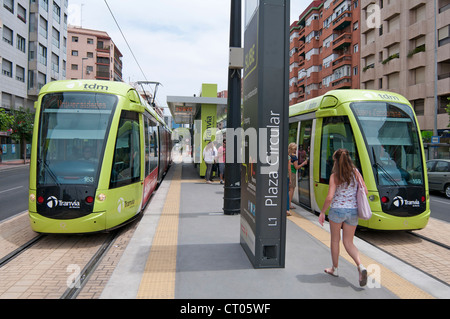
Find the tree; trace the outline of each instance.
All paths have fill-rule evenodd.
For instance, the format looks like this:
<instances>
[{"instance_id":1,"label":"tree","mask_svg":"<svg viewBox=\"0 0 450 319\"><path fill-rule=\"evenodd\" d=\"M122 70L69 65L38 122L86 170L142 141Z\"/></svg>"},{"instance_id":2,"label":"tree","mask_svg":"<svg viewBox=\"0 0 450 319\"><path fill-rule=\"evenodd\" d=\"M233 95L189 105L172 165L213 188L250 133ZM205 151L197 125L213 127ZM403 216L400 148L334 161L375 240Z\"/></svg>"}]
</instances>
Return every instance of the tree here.
<instances>
[{"instance_id":1,"label":"tree","mask_svg":"<svg viewBox=\"0 0 450 319\"><path fill-rule=\"evenodd\" d=\"M13 119L12 127L12 131L11 138L17 141L20 141L22 148L22 153L24 157L24 162L26 159L26 147L27 141L31 141L32 137L34 121L34 113L27 109L21 108L18 110L13 110L11 111Z\"/></svg>"},{"instance_id":2,"label":"tree","mask_svg":"<svg viewBox=\"0 0 450 319\"><path fill-rule=\"evenodd\" d=\"M13 124L14 120L13 116L7 113L4 109L0 109L0 131L7 131L11 129Z\"/></svg>"}]
</instances>

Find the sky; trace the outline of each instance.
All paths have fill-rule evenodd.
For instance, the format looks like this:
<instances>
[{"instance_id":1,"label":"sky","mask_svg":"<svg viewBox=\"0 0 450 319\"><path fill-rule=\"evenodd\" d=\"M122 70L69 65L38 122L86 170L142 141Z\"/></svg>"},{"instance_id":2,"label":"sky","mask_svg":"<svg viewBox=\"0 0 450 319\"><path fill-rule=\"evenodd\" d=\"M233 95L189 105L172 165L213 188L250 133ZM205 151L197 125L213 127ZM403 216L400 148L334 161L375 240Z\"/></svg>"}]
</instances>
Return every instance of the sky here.
<instances>
[{"instance_id":1,"label":"sky","mask_svg":"<svg viewBox=\"0 0 450 319\"><path fill-rule=\"evenodd\" d=\"M146 80L159 82L163 85L158 87L156 101L159 106L167 107L166 96L188 96L199 95L202 83L216 83L219 91L227 90L230 13L231 0L88 0L69 0L68 17L68 24L107 32L123 55L123 81L130 82ZM296 20L302 11L310 4L311 0L291 0L291 23ZM126 41L125 41L114 19L118 22ZM242 10L242 19L246 15ZM242 0L243 7L246 0Z\"/></svg>"}]
</instances>

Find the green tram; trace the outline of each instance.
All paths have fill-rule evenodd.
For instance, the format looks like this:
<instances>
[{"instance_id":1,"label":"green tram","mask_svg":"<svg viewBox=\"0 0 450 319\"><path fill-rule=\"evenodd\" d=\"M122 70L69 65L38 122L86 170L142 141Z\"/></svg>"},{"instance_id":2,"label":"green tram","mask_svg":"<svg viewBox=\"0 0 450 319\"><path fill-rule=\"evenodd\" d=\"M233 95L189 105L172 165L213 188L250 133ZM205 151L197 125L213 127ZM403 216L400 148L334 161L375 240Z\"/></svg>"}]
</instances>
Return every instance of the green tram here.
<instances>
[{"instance_id":1,"label":"green tram","mask_svg":"<svg viewBox=\"0 0 450 319\"><path fill-rule=\"evenodd\" d=\"M373 215L370 220L360 220L359 225L366 228L384 230L411 230L424 228L427 224L430 214L429 194L424 152L417 120L411 105L403 96L390 92L363 90L333 90L322 96L291 106L289 113L289 143L297 142L299 163L308 158L308 164L297 172L297 187L292 201L319 213L326 198L333 163L332 156L336 149L343 148L348 150L356 166L362 174L369 191L369 201Z\"/></svg>"},{"instance_id":2,"label":"green tram","mask_svg":"<svg viewBox=\"0 0 450 319\"><path fill-rule=\"evenodd\" d=\"M171 132L161 118L147 103L143 101L136 90L127 84L118 82L83 80L51 81L40 90L38 100L35 104L36 110L30 168L29 199L29 216L32 229L40 233L90 233L110 230L126 223L138 216L148 202L157 185L161 181L171 162Z\"/></svg>"}]
</instances>

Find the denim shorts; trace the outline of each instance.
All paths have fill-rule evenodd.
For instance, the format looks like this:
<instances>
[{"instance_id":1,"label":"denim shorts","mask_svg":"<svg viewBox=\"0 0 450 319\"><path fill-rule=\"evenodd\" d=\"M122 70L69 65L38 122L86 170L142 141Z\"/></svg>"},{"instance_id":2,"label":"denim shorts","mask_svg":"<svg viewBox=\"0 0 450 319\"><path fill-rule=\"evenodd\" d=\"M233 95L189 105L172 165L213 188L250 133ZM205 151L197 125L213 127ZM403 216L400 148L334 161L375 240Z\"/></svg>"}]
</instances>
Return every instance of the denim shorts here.
<instances>
[{"instance_id":1,"label":"denim shorts","mask_svg":"<svg viewBox=\"0 0 450 319\"><path fill-rule=\"evenodd\" d=\"M340 223L344 222L349 225L352 226L356 226L358 225L358 221L357 208L330 208L328 216L328 219L336 223Z\"/></svg>"}]
</instances>

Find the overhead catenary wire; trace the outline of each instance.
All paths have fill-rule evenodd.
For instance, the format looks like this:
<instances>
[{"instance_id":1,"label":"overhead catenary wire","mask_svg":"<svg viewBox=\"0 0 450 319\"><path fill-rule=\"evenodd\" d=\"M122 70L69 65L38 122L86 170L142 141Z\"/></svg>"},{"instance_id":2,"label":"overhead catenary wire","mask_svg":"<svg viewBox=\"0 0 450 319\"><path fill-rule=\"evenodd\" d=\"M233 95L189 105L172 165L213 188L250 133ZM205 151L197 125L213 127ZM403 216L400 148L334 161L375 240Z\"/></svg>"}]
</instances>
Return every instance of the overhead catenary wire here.
<instances>
[{"instance_id":1,"label":"overhead catenary wire","mask_svg":"<svg viewBox=\"0 0 450 319\"><path fill-rule=\"evenodd\" d=\"M135 61L143 75L145 79L146 80L147 80L146 76L137 59L126 38L125 37L120 26L115 17L112 11L107 2L107 0L104 0L105 3L112 16L112 17L116 24L122 36L130 51Z\"/></svg>"},{"instance_id":2,"label":"overhead catenary wire","mask_svg":"<svg viewBox=\"0 0 450 319\"><path fill-rule=\"evenodd\" d=\"M135 55L125 36L120 26L111 9L108 3L107 4L107 0L104 0L105 3L110 13L120 32L123 38L133 57L143 76L146 81L148 82L147 78ZM155 92L152 92L153 98L155 101L155 98L158 103L158 105L162 105L158 99L156 97L156 90L155 88ZM152 89L150 86L150 90L153 91ZM144 92L145 94L145 89Z\"/></svg>"}]
</instances>

